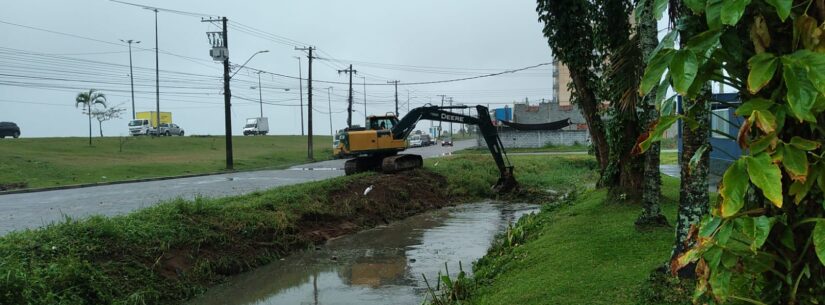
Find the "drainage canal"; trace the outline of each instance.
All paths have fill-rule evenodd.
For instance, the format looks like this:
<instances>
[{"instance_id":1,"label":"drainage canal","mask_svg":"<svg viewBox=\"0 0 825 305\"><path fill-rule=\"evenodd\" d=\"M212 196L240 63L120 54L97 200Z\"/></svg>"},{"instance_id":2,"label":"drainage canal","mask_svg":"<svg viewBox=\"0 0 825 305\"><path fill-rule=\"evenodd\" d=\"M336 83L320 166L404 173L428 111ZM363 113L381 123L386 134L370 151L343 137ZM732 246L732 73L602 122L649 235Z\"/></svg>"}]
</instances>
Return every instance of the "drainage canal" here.
<instances>
[{"instance_id":1,"label":"drainage canal","mask_svg":"<svg viewBox=\"0 0 825 305\"><path fill-rule=\"evenodd\" d=\"M485 254L495 235L522 216L538 209L535 205L483 202L442 209L418 215L384 226L336 239L314 249L296 253L278 261L232 278L228 283L214 287L198 298L188 303L194 305L229 304L246 305L283 304L420 304L425 297L426 288L422 273L433 283L439 271L443 272L446 262L453 277L459 271L459 260L469 274L472 262Z\"/></svg>"}]
</instances>

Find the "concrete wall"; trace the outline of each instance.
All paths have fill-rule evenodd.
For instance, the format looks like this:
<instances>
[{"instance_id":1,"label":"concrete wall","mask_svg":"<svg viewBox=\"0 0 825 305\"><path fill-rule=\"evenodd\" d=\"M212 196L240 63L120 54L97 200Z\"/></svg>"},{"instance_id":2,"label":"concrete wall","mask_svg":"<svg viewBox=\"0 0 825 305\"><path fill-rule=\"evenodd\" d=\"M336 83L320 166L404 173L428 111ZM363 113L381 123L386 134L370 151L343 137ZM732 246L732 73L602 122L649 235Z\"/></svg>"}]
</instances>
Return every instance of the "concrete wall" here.
<instances>
[{"instance_id":1,"label":"concrete wall","mask_svg":"<svg viewBox=\"0 0 825 305\"><path fill-rule=\"evenodd\" d=\"M585 130L568 130L546 131L519 131L507 128L499 129L499 136L505 148L537 148L550 145L557 146L569 146L577 144L581 144L585 145L590 143L590 138L589 133ZM478 136L477 140L478 146L486 147L486 143L482 136Z\"/></svg>"}]
</instances>

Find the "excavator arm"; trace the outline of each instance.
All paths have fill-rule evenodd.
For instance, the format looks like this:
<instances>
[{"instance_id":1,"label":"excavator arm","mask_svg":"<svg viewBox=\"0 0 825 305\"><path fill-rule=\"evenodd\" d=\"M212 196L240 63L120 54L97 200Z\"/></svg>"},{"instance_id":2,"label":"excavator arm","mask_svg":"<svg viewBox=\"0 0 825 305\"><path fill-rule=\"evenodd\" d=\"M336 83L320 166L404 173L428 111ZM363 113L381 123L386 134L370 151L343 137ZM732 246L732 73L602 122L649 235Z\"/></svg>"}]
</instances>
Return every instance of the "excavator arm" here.
<instances>
[{"instance_id":1,"label":"excavator arm","mask_svg":"<svg viewBox=\"0 0 825 305\"><path fill-rule=\"evenodd\" d=\"M513 167L510 163L496 129L492 124L487 107L480 105L475 106L477 113L477 117L470 116L452 112L447 110L458 109L466 109L471 107L465 106L448 106L444 107L428 105L414 109L402 118L392 129L392 134L395 139L406 139L414 129L417 122L421 120L427 120L474 125L478 126L481 133L498 168L500 176L496 184L492 187L495 192L502 193L509 192L518 186L513 174Z\"/></svg>"}]
</instances>

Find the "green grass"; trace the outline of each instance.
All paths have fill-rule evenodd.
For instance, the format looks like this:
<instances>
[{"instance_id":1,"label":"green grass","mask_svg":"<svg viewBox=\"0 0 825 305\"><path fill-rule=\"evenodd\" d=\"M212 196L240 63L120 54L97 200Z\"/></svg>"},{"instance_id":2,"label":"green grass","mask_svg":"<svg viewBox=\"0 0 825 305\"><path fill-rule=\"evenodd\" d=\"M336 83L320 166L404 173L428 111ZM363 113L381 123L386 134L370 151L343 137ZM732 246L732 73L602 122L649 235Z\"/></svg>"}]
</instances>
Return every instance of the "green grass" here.
<instances>
[{"instance_id":1,"label":"green grass","mask_svg":"<svg viewBox=\"0 0 825 305\"><path fill-rule=\"evenodd\" d=\"M551 208L521 222L517 229L526 232L525 242L516 246L495 245L488 255L474 266L476 281L480 285L473 295L470 304L639 304L639 292L645 285L652 270L663 265L668 257L673 239L673 229L665 228L642 232L636 230L633 224L641 209L638 205L608 201L604 190L582 192L571 204L555 209ZM663 206L665 215L672 221L678 196L678 180L663 176Z\"/></svg>"},{"instance_id":2,"label":"green grass","mask_svg":"<svg viewBox=\"0 0 825 305\"><path fill-rule=\"evenodd\" d=\"M660 164L665 165L674 165L678 164L678 153L676 152L662 152L660 155Z\"/></svg>"},{"instance_id":3,"label":"green grass","mask_svg":"<svg viewBox=\"0 0 825 305\"><path fill-rule=\"evenodd\" d=\"M225 152L224 137L120 137L93 138L93 146L88 146L88 138L68 138L29 138L0 140L0 156L4 157L0 165L0 184L25 182L30 188L36 188L75 184L95 183L155 177L218 172L225 168ZM260 136L256 137L233 137L235 169L242 170L269 168L283 168L306 161L306 138L301 136ZM318 136L314 138L314 157L320 161L331 157L331 138L327 136ZM125 141L121 152L121 139Z\"/></svg>"},{"instance_id":4,"label":"green grass","mask_svg":"<svg viewBox=\"0 0 825 305\"><path fill-rule=\"evenodd\" d=\"M549 190L563 192L577 186L592 186L598 178L597 172L598 164L592 156L584 155L538 155L536 156L513 156L509 158L514 168L514 174L520 184L524 187L542 191ZM455 196L480 198L496 196L491 191L489 186L495 183L499 176L498 171L492 158L489 154L467 154L435 159L428 159L424 161L428 168L447 177L449 184L448 192Z\"/></svg>"}]
</instances>

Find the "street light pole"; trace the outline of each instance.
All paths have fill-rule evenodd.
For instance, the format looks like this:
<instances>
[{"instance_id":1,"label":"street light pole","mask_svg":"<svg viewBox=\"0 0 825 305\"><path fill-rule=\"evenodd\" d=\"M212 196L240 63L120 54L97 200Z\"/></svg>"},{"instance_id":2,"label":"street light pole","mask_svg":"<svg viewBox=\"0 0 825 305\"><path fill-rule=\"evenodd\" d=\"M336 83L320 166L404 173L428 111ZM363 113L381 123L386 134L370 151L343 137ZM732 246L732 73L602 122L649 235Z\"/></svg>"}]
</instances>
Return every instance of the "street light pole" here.
<instances>
[{"instance_id":1,"label":"street light pole","mask_svg":"<svg viewBox=\"0 0 825 305\"><path fill-rule=\"evenodd\" d=\"M263 118L263 108L261 82L261 71L260 71L256 74L258 74L258 79L259 83L258 87L259 91L260 111L260 117Z\"/></svg>"},{"instance_id":2,"label":"street light pole","mask_svg":"<svg viewBox=\"0 0 825 305\"><path fill-rule=\"evenodd\" d=\"M132 118L134 121L135 117L135 108L134 87L133 67L132 56L132 43L138 44L141 42L139 41L135 41L130 39L128 40L119 39L121 41L128 44L129 52L130 74L131 94L132 114Z\"/></svg>"},{"instance_id":3,"label":"street light pole","mask_svg":"<svg viewBox=\"0 0 825 305\"><path fill-rule=\"evenodd\" d=\"M333 129L332 120L331 101L331 90L334 88L331 86L327 88L328 90L328 108L329 114L330 132L333 137L334 136Z\"/></svg>"}]
</instances>

